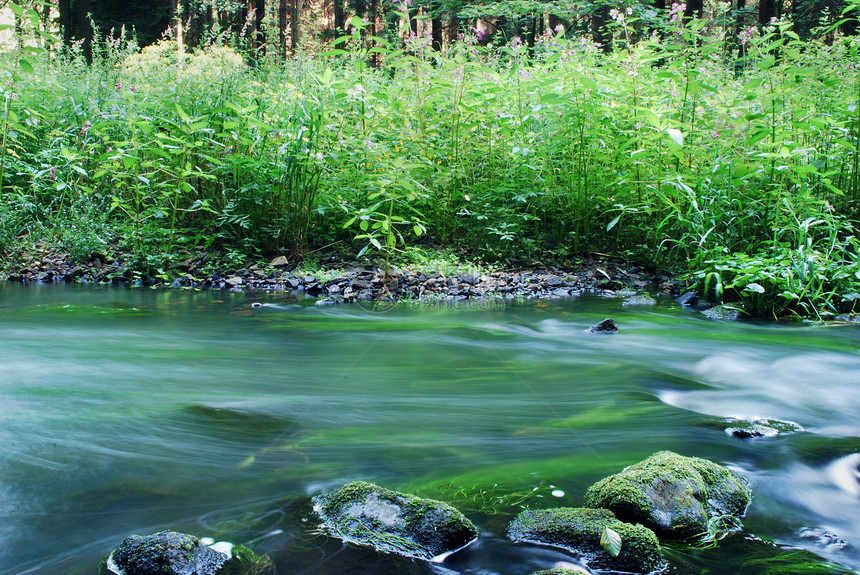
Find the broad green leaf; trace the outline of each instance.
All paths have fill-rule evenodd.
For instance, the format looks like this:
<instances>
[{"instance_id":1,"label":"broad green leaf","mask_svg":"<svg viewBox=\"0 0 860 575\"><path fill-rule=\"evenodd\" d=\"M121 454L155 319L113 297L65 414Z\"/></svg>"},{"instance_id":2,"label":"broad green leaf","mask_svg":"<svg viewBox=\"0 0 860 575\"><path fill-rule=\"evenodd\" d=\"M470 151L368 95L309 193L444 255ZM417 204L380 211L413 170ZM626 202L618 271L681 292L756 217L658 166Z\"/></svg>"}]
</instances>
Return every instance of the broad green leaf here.
<instances>
[{"instance_id":1,"label":"broad green leaf","mask_svg":"<svg viewBox=\"0 0 860 575\"><path fill-rule=\"evenodd\" d=\"M600 545L610 556L617 557L620 553L622 546L622 538L617 532L608 527L605 527L600 538Z\"/></svg>"},{"instance_id":2,"label":"broad green leaf","mask_svg":"<svg viewBox=\"0 0 860 575\"><path fill-rule=\"evenodd\" d=\"M745 289L752 292L759 293L765 293L765 290L766 291L764 287L757 283L753 282L753 283L748 284Z\"/></svg>"},{"instance_id":3,"label":"broad green leaf","mask_svg":"<svg viewBox=\"0 0 860 575\"><path fill-rule=\"evenodd\" d=\"M684 143L684 137L681 131L677 129L673 128L667 129L667 133L671 138L678 146L683 147Z\"/></svg>"},{"instance_id":4,"label":"broad green leaf","mask_svg":"<svg viewBox=\"0 0 860 575\"><path fill-rule=\"evenodd\" d=\"M606 229L607 233L609 231L617 225L620 220L622 216L622 214L617 215L612 221L609 222Z\"/></svg>"},{"instance_id":5,"label":"broad green leaf","mask_svg":"<svg viewBox=\"0 0 860 575\"><path fill-rule=\"evenodd\" d=\"M27 60L23 58L19 60L19 65L22 71L26 73L32 73L34 72L34 68L32 64Z\"/></svg>"}]
</instances>

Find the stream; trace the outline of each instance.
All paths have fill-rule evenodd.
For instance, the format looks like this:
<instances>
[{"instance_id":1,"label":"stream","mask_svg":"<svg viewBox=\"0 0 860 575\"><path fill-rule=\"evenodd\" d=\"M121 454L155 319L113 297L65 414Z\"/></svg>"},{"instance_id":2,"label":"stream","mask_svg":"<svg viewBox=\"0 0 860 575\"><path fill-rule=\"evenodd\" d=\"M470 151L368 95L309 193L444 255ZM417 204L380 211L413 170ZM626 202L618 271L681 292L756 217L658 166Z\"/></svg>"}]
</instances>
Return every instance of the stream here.
<instances>
[{"instance_id":1,"label":"stream","mask_svg":"<svg viewBox=\"0 0 860 575\"><path fill-rule=\"evenodd\" d=\"M710 548L669 541L664 549L672 574L860 573L860 324L717 322L665 299L654 306L624 306L621 299L597 297L527 302L467 301L371 308L356 304L324 306L283 293L164 290L0 283L0 574L96 574L99 563L125 536L172 529L247 545L270 556L280 575L354 575L417 574L528 575L530 571L579 562L565 551L508 543L504 528L520 509L579 506L589 485L662 449L707 458L736 470L749 480L754 496L742 530ZM348 547L304 528L304 497L358 479L452 503L477 523L479 542L439 564L424 564ZM726 432L734 420L768 418L795 423L802 430L743 440ZM612 316L621 329L613 335L587 333L587 327Z\"/></svg>"}]
</instances>

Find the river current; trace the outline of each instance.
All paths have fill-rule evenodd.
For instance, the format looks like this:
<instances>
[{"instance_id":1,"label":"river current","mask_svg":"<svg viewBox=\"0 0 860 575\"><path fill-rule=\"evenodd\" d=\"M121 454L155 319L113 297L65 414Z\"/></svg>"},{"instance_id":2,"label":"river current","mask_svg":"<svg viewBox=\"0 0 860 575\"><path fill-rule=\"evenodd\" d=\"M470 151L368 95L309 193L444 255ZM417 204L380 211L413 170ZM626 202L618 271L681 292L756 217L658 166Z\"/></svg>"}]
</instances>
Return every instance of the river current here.
<instances>
[{"instance_id":1,"label":"river current","mask_svg":"<svg viewBox=\"0 0 860 575\"><path fill-rule=\"evenodd\" d=\"M715 321L663 299L655 306L624 306L621 299L599 297L535 302L464 302L365 308L355 305L321 306L284 294L0 284L0 574L91 574L124 536L173 529L247 545L269 554L281 575L421 573L426 574L526 575L533 570L579 561L564 551L508 543L504 528L520 509L579 505L590 484L662 449L707 458L737 470L749 480L754 496L741 531L708 548L670 542L665 549L673 573L859 573L860 553L860 324L789 324ZM359 479L449 502L475 521L481 533L477 544L438 565L404 562L351 548L301 528L302 498ZM769 437L738 438L725 429L758 418L775 419L795 427ZM612 316L621 328L615 335L590 334L587 327Z\"/></svg>"}]
</instances>

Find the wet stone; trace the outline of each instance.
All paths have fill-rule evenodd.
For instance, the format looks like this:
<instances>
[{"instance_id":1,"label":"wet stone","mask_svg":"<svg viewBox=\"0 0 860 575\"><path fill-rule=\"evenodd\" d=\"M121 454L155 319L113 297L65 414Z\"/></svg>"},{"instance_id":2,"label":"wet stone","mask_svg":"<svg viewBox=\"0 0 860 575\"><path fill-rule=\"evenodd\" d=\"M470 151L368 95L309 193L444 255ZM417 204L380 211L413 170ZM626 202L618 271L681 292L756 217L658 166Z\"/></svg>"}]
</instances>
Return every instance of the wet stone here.
<instances>
[{"instance_id":1,"label":"wet stone","mask_svg":"<svg viewBox=\"0 0 860 575\"><path fill-rule=\"evenodd\" d=\"M475 540L477 531L472 522L456 509L442 502L393 491L365 482L353 482L338 489L320 494L313 499L314 510L321 520L320 531L356 545L370 548L382 553L387 553L427 560L458 550Z\"/></svg>"},{"instance_id":2,"label":"wet stone","mask_svg":"<svg viewBox=\"0 0 860 575\"><path fill-rule=\"evenodd\" d=\"M734 437L741 439L750 439L776 437L776 436L800 432L804 431L803 427L793 422L775 419L763 418L737 419L732 418L724 421L725 425L729 423L730 427L725 428L725 432Z\"/></svg>"},{"instance_id":3,"label":"wet stone","mask_svg":"<svg viewBox=\"0 0 860 575\"><path fill-rule=\"evenodd\" d=\"M587 331L594 333L605 333L612 334L617 333L618 327L614 319L610 318L606 318L597 324L590 327Z\"/></svg>"}]
</instances>

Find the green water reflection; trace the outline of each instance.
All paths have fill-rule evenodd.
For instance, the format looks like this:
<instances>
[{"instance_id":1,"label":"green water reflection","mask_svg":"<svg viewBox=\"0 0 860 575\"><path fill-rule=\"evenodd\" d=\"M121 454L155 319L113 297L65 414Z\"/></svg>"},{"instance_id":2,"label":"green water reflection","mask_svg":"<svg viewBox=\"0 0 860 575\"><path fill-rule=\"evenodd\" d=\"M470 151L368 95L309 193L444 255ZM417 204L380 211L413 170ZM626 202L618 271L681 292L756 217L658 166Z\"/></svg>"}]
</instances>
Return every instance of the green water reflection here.
<instances>
[{"instance_id":1,"label":"green water reflection","mask_svg":"<svg viewBox=\"0 0 860 575\"><path fill-rule=\"evenodd\" d=\"M338 544L286 529L269 519L280 503L358 478L448 501L475 517L482 529L483 547L450 566L454 573L521 574L559 557L518 551L504 541L504 524L521 508L578 505L591 482L666 448L730 465L751 479L756 497L747 517L745 535L714 550L668 549L677 573L745 573L835 573L860 568L860 499L831 478L831 463L860 449L857 406L860 402L860 331L854 326L735 324L709 320L664 300L654 307L624 308L619 300L599 298L486 306L402 305L381 312L353 306L324 307L284 294L170 291L0 284L0 441L0 538L0 573L94 572L99 559L127 534L170 528L254 542L271 550L283 565L304 565L305 573L336 573L347 559L353 573L382 573L395 568L359 555L343 555ZM757 441L742 441L723 432L725 418L759 416L795 421L805 432ZM613 337L586 333L586 328L609 315L622 327ZM780 546L803 548L795 555ZM846 567L827 567L825 558Z\"/></svg>"}]
</instances>

